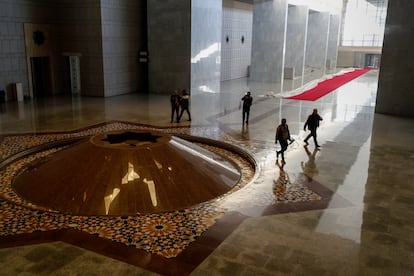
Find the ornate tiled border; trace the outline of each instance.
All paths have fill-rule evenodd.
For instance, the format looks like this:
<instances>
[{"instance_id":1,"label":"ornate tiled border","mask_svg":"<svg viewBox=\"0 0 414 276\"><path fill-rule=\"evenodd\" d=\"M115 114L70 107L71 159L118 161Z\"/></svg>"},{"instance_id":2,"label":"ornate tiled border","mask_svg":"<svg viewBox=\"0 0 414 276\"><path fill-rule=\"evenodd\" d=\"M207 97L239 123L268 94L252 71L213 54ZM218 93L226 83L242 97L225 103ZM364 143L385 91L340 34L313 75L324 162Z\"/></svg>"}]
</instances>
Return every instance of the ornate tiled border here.
<instances>
[{"instance_id":1,"label":"ornate tiled border","mask_svg":"<svg viewBox=\"0 0 414 276\"><path fill-rule=\"evenodd\" d=\"M3 224L0 228L0 236L4 236L39 231L48 231L67 228L72 228L113 241L163 256L168 258L177 256L192 242L224 215L224 211L220 206L220 198L186 209L156 214L116 217L94 216L71 216L31 204L18 196L14 191L11 186L14 177L21 169L37 159L44 158L60 149L55 147L48 148L48 145L57 141L89 136L104 132L123 129L152 130L156 128L118 122L114 122L77 132L48 134L8 136L4 137L0 145L2 149L6 149L1 157L10 159L14 154L26 152L31 148L35 148L45 144L47 149L13 160L2 168L2 173L0 177L0 196L8 201L0 201L2 207L0 213L0 220ZM224 144L217 141L209 145L204 143L209 139L193 137L192 140L209 149L224 156L239 167L241 172L241 179L229 193L246 185L254 175L253 159L248 160L236 153L236 148L229 146L226 150ZM185 129L173 129L182 131L181 136L190 140L191 136L185 135ZM171 132L171 129L166 129L165 132Z\"/></svg>"},{"instance_id":2,"label":"ornate tiled border","mask_svg":"<svg viewBox=\"0 0 414 276\"><path fill-rule=\"evenodd\" d=\"M119 217L79 216L71 216L45 210L28 205L0 199L0 247L60 240L91 250L104 255L166 275L187 275L201 262L248 216L259 216L327 208L333 193L322 185L303 175L294 176L291 182L282 177L276 178L270 192L258 194L252 202L247 202L241 207L230 208L224 203L227 198L237 193L249 194L258 177L257 166L254 159L248 152L255 152L258 145L236 139L219 128L199 127L157 127L125 122L113 121L69 132L9 135L0 137L0 163L1 179L1 183L10 182L15 172L12 167L24 166L24 158L30 158L34 155L51 154L47 151L57 150L58 146L28 154L30 150L40 145L51 144L65 140L69 141L103 132L124 129L149 130L162 131L187 138L194 137L193 141L228 158L237 165L242 173L241 180L232 191L215 200L190 208L167 213ZM332 207L342 207L350 204L344 200ZM218 140L211 144L203 143L211 138ZM2 194L9 195L7 191Z\"/></svg>"}]
</instances>

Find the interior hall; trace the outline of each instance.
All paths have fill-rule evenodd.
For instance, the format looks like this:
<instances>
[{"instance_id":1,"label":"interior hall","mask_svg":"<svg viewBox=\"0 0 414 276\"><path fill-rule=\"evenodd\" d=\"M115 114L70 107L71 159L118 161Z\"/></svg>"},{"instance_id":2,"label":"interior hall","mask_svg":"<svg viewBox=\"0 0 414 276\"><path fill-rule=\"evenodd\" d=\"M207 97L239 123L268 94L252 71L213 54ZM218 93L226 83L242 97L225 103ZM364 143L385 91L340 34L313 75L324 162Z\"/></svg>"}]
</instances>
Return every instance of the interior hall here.
<instances>
[{"instance_id":1,"label":"interior hall","mask_svg":"<svg viewBox=\"0 0 414 276\"><path fill-rule=\"evenodd\" d=\"M173 0L121 0L0 0L0 265L0 275L401 275L414 275L413 201L414 151L413 35L412 1L362 0ZM290 134L286 150L275 130L285 120ZM308 117L315 111L321 118L315 139L311 138ZM248 91L252 96L251 106L245 97Z\"/></svg>"}]
</instances>

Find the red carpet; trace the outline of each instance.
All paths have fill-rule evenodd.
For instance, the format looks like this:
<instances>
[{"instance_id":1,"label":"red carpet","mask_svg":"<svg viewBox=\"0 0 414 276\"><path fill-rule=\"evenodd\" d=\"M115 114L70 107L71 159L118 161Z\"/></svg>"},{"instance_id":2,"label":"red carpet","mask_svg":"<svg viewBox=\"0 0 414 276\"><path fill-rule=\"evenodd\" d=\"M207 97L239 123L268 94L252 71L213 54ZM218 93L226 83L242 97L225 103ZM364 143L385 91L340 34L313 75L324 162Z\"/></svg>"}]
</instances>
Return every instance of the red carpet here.
<instances>
[{"instance_id":1,"label":"red carpet","mask_svg":"<svg viewBox=\"0 0 414 276\"><path fill-rule=\"evenodd\" d=\"M334 76L333 78L325 80L317 84L317 86L302 93L294 96L288 97L288 99L314 101L325 95L329 93L348 82L364 74L373 69L367 68L363 69L357 69L353 71L344 73L345 74Z\"/></svg>"}]
</instances>

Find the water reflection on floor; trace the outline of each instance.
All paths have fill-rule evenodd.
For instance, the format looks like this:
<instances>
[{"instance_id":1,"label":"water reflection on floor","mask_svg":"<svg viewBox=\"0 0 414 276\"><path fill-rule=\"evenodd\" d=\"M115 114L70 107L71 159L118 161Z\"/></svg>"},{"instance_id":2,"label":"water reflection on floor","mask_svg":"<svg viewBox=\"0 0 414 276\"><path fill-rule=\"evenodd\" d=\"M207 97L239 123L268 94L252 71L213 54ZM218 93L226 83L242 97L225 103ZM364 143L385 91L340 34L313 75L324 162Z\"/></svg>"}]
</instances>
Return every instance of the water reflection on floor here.
<instances>
[{"instance_id":1,"label":"water reflection on floor","mask_svg":"<svg viewBox=\"0 0 414 276\"><path fill-rule=\"evenodd\" d=\"M375 114L375 105L378 71L371 71L314 102L296 101L266 95L270 88L250 84L244 79L222 82L221 93L208 93L191 96L192 122L170 123L169 95L128 95L104 99L83 97L58 97L20 103L15 102L2 105L0 116L0 134L72 130L107 121L116 120L153 125L163 127L186 128L189 134L224 141L240 147L254 156L259 168L258 174L250 184L227 198L222 205L226 209L248 217L194 271L195 276L205 273L216 274L226 268L233 268L240 272L256 272L265 275L279 272L300 274L306 272L321 274L354 275L372 275L380 273L391 275L408 275L414 273L412 250L414 226L412 222L412 205L414 194L412 183L414 160L414 126L414 120ZM279 146L274 144L275 129L282 118L286 118L295 141L286 152L286 165L281 169L276 163L275 149ZM303 140L307 133L303 129L303 123L315 107L324 119L318 131L318 139L322 149L316 152L312 140L308 148L304 147ZM251 91L254 99L248 126L242 124L240 100L246 91ZM299 199L307 198L304 203L274 202L275 195L283 195L282 182L291 195L299 194ZM328 199L324 208L319 202Z\"/></svg>"}]
</instances>

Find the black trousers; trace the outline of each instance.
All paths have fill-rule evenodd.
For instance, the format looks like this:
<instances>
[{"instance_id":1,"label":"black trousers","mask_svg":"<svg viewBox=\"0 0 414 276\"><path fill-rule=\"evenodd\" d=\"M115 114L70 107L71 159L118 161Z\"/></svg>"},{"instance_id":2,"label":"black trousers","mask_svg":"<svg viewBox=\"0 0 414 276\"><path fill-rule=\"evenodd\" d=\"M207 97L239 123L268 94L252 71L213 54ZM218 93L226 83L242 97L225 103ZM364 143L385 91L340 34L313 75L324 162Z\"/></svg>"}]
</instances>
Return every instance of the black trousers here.
<instances>
[{"instance_id":1,"label":"black trousers","mask_svg":"<svg viewBox=\"0 0 414 276\"><path fill-rule=\"evenodd\" d=\"M174 120L174 113L176 113L176 120L178 123L179 117L179 106L172 106L171 109L171 122L175 121Z\"/></svg>"},{"instance_id":2,"label":"black trousers","mask_svg":"<svg viewBox=\"0 0 414 276\"><path fill-rule=\"evenodd\" d=\"M249 119L249 115L250 107L243 107L243 111L242 116L243 124L244 122L248 123Z\"/></svg>"},{"instance_id":3,"label":"black trousers","mask_svg":"<svg viewBox=\"0 0 414 276\"><path fill-rule=\"evenodd\" d=\"M307 142L308 140L308 138L309 140L312 136L315 144L315 146L319 146L317 140L317 135L316 128L314 129L310 129L311 132L310 133L305 139L304 141Z\"/></svg>"},{"instance_id":4,"label":"black trousers","mask_svg":"<svg viewBox=\"0 0 414 276\"><path fill-rule=\"evenodd\" d=\"M284 156L284 152L287 150L288 146L288 142L287 140L279 139L278 142L279 142L281 146L281 150L276 152L279 154L281 154L282 160L283 161L285 161Z\"/></svg>"},{"instance_id":5,"label":"black trousers","mask_svg":"<svg viewBox=\"0 0 414 276\"><path fill-rule=\"evenodd\" d=\"M181 120L181 118L185 110L187 112L189 119L187 119L191 121L191 115L189 111L189 107L182 107L181 110L179 117L179 120Z\"/></svg>"}]
</instances>

